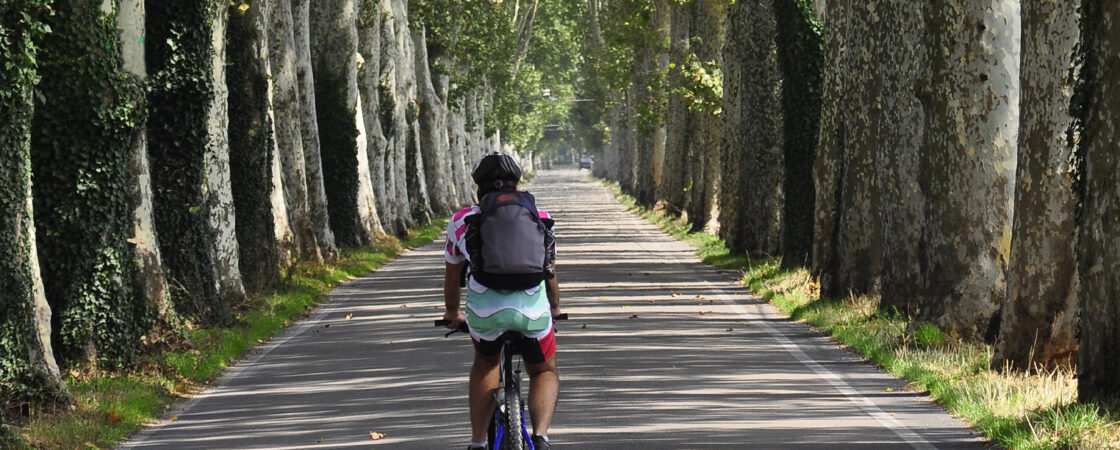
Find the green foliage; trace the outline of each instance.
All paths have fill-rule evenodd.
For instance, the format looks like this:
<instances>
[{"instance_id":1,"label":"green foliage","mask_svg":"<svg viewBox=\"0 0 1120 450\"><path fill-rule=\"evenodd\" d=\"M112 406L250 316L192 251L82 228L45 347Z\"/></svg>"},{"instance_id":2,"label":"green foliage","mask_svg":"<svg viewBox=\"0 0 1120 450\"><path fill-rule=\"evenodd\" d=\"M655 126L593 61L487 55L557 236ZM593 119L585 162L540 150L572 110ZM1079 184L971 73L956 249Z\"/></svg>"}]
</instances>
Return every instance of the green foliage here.
<instances>
[{"instance_id":1,"label":"green foliage","mask_svg":"<svg viewBox=\"0 0 1120 450\"><path fill-rule=\"evenodd\" d=\"M266 75L267 62L259 58L259 47L252 43L266 43L261 0L252 3L231 4L227 30L227 69L229 133L230 155L231 182L236 214L235 222L239 253L239 266L246 289L252 292L262 292L272 287L278 280L279 252L275 235L271 201L272 186L272 168L274 141Z\"/></svg>"},{"instance_id":2,"label":"green foliage","mask_svg":"<svg viewBox=\"0 0 1120 450\"><path fill-rule=\"evenodd\" d=\"M409 2L410 18L426 27L428 32L429 56L435 72L452 74L452 89L449 100L452 107L460 104L468 93L481 88L493 88L494 113L486 118L488 136L500 127L504 141L518 148L546 151L574 144L575 137L567 132L545 132L545 124L560 125L554 130L568 130L568 112L576 103L568 101L579 96L575 87L579 82L573 55L580 55L581 40L585 37L582 20L584 4L562 0L540 0L533 21L533 32L525 58L518 66L514 60L520 49L513 8L516 2L467 2L452 0L421 0ZM558 102L542 96L542 89L548 89ZM523 1L518 15L523 18L529 6Z\"/></svg>"},{"instance_id":3,"label":"green foliage","mask_svg":"<svg viewBox=\"0 0 1120 450\"><path fill-rule=\"evenodd\" d=\"M40 82L32 130L32 159L39 260L51 309L55 355L63 365L77 365L95 357L98 367L121 368L131 365L137 357L139 340L151 320L144 301L133 293L135 264L128 238L132 235L131 160L133 141L145 114L145 97L140 83L123 71L114 16L104 14L96 2L63 2L55 5L54 14L45 19L54 31L43 38L39 58Z\"/></svg>"},{"instance_id":4,"label":"green foliage","mask_svg":"<svg viewBox=\"0 0 1120 450\"><path fill-rule=\"evenodd\" d=\"M211 69L213 52L211 36L216 2L185 2L147 1L145 49L148 69L152 76L149 82L149 155L151 164L155 228L160 240L159 245L174 308L185 319L206 322L222 322L229 318L229 305L218 293L209 249L216 236L209 224L209 206L205 202L207 169L208 123L213 94Z\"/></svg>"},{"instance_id":5,"label":"green foliage","mask_svg":"<svg viewBox=\"0 0 1120 450\"><path fill-rule=\"evenodd\" d=\"M684 84L672 87L672 92L681 95L690 110L707 112L716 115L720 115L722 110L723 89L721 68L713 61L700 61L695 53L690 53L685 65L679 68L683 76ZM672 62L669 70L678 69Z\"/></svg>"}]
</instances>

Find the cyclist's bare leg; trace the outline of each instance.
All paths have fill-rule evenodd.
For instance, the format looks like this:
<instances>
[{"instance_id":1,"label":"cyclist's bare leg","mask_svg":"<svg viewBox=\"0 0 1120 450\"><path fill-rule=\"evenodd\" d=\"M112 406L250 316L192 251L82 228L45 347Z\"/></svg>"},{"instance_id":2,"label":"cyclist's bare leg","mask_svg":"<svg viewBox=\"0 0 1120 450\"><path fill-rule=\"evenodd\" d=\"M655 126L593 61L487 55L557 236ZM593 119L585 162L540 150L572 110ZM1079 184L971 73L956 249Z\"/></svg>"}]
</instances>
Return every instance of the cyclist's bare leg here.
<instances>
[{"instance_id":1,"label":"cyclist's bare leg","mask_svg":"<svg viewBox=\"0 0 1120 450\"><path fill-rule=\"evenodd\" d=\"M472 441L481 442L487 438L487 431L495 405L493 393L498 388L500 376L499 369L500 355L490 357L482 356L476 353L470 376L469 398L472 433Z\"/></svg>"},{"instance_id":2,"label":"cyclist's bare leg","mask_svg":"<svg viewBox=\"0 0 1120 450\"><path fill-rule=\"evenodd\" d=\"M540 364L526 364L526 368L530 378L529 408L534 434L541 435L546 435L552 420L558 397L559 381L556 366L555 354L547 360Z\"/></svg>"}]
</instances>

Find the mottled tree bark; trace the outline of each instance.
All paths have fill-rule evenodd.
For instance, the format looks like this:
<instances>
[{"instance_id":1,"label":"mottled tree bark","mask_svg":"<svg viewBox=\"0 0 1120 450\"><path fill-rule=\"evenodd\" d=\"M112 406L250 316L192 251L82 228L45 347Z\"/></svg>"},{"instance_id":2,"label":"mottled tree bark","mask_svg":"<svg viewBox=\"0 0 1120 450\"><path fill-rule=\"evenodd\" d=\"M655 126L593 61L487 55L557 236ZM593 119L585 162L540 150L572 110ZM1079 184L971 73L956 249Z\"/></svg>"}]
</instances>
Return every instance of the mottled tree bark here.
<instances>
[{"instance_id":1,"label":"mottled tree bark","mask_svg":"<svg viewBox=\"0 0 1120 450\"><path fill-rule=\"evenodd\" d=\"M212 270L217 281L219 296L226 298L244 297L245 291L239 265L239 251L236 232L236 215L232 191L230 168L228 97L229 93L226 78L225 62L226 58L226 28L228 24L228 8L218 7L214 18L212 32L213 55L211 68L212 86L209 113L209 136L205 158L207 174L206 202L210 223L215 231L214 240L210 243L213 265Z\"/></svg>"},{"instance_id":2,"label":"mottled tree bark","mask_svg":"<svg viewBox=\"0 0 1120 450\"><path fill-rule=\"evenodd\" d=\"M826 29L826 75L823 94L819 147L813 170L816 187L813 262L813 269L820 277L822 295L837 297L851 293L877 293L881 265L880 232L880 197L876 174L878 166L877 118L872 109L879 89L877 71L871 58L873 19L873 3L849 1L829 4L829 23Z\"/></svg>"},{"instance_id":3,"label":"mottled tree bark","mask_svg":"<svg viewBox=\"0 0 1120 450\"><path fill-rule=\"evenodd\" d=\"M747 53L740 36L747 29L748 11L744 2L737 2L729 6L726 22L727 39L722 51L723 65L723 94L722 121L720 135L720 176L721 182L718 200L720 205L719 226L719 236L724 239L728 248L744 249L744 243L741 235L735 231L742 228L744 211L741 207L744 185L743 164L743 154L740 150L745 143L740 126L744 117L743 104L743 83L745 64Z\"/></svg>"},{"instance_id":4,"label":"mottled tree bark","mask_svg":"<svg viewBox=\"0 0 1120 450\"><path fill-rule=\"evenodd\" d=\"M429 223L432 217L431 201L424 169L424 160L420 145L421 126L419 119L421 105L418 99L418 89L416 75L415 54L416 50L411 37L407 0L394 0L392 5L394 14L398 20L395 39L400 48L398 55L400 59L397 72L400 95L404 100L401 104L404 108L404 118L406 126L404 151L406 188L409 193L409 213L417 223L423 225Z\"/></svg>"},{"instance_id":5,"label":"mottled tree bark","mask_svg":"<svg viewBox=\"0 0 1120 450\"><path fill-rule=\"evenodd\" d=\"M690 51L691 26L694 7L690 4L672 3L672 8L668 57L672 67L668 72L668 82L671 89L667 94L666 129L666 148L664 160L664 168L657 194L658 200L664 200L669 211L674 214L683 214L688 206L689 195L686 189L691 179L690 173L697 165L689 156L690 145L688 141L691 127L688 104L682 93L674 89L685 85L684 71Z\"/></svg>"},{"instance_id":6,"label":"mottled tree bark","mask_svg":"<svg viewBox=\"0 0 1120 450\"><path fill-rule=\"evenodd\" d=\"M414 48L414 63L418 97L420 146L427 189L430 197L432 212L438 216L449 216L455 203L455 186L451 172L450 143L447 135L448 123L447 105L437 92L429 58L426 30L417 24L410 34Z\"/></svg>"},{"instance_id":7,"label":"mottled tree bark","mask_svg":"<svg viewBox=\"0 0 1120 450\"><path fill-rule=\"evenodd\" d=\"M781 206L783 201L782 181L783 177L782 125L779 100L780 85L775 46L776 21L772 5L768 2L749 0L742 4L746 20L732 23L728 30L728 41L742 46L742 60L735 61L725 60L727 64L743 63L738 94L739 121L731 132L740 134L741 146L724 149L733 153L740 152L739 164L724 166L725 181L730 171L737 171L739 191L720 203L725 209L739 209L734 222L721 222L721 230L731 252L748 252L754 254L776 254L780 249Z\"/></svg>"},{"instance_id":8,"label":"mottled tree bark","mask_svg":"<svg viewBox=\"0 0 1120 450\"><path fill-rule=\"evenodd\" d=\"M637 84L641 90L637 98L653 113L651 118L639 118L636 138L636 170L634 182L635 197L640 204L650 207L654 205L657 188L661 181L661 174L665 158L666 132L663 116L665 107L665 92L663 87L644 81ZM641 64L642 80L653 80L668 69L668 50L663 44L669 38L670 26L669 2L665 0L653 0L650 15L650 39L639 50Z\"/></svg>"},{"instance_id":9,"label":"mottled tree bark","mask_svg":"<svg viewBox=\"0 0 1120 450\"><path fill-rule=\"evenodd\" d=\"M952 0L939 3L931 12L931 46L939 51L931 55L932 83L929 146L930 167L928 212L929 262L927 268L927 305L920 316L942 327L949 335L992 340L997 330L992 322L1006 293L1006 270L1010 248L1019 100L1019 2L1015 0L994 0L974 1Z\"/></svg>"},{"instance_id":10,"label":"mottled tree bark","mask_svg":"<svg viewBox=\"0 0 1120 450\"><path fill-rule=\"evenodd\" d=\"M688 140L689 152L689 184L687 206L688 217L694 231L706 230L715 234L718 230L718 207L717 202L720 186L720 145L721 117L713 111L689 111L692 118L689 122L691 136ZM723 67L722 55L724 27L727 4L720 0L700 0L692 3L692 35L690 49L700 63L714 63L716 67Z\"/></svg>"},{"instance_id":11,"label":"mottled tree bark","mask_svg":"<svg viewBox=\"0 0 1120 450\"><path fill-rule=\"evenodd\" d=\"M302 126L302 109L299 92L300 86L297 74L300 65L295 38L292 10L292 0L272 0L269 17L269 55L273 89L272 100L274 116L274 133L282 177L283 191L291 232L292 244L288 246L281 243L281 249L291 253L293 261L305 260L320 262L323 258L318 242L317 228L311 216Z\"/></svg>"},{"instance_id":12,"label":"mottled tree bark","mask_svg":"<svg viewBox=\"0 0 1120 450\"><path fill-rule=\"evenodd\" d=\"M1117 189L1116 173L1120 173L1120 79L1116 56L1120 49L1120 3L1103 0L1084 0L1082 8L1085 21L1083 45L1086 52L1078 100L1084 101L1079 116L1084 122L1080 142L1084 158L1084 182L1083 205L1080 213L1078 251L1081 305L1080 349L1078 355L1078 385L1079 401L1086 402L1115 400L1120 397L1120 346L1120 267L1120 195Z\"/></svg>"},{"instance_id":13,"label":"mottled tree bark","mask_svg":"<svg viewBox=\"0 0 1120 450\"><path fill-rule=\"evenodd\" d=\"M1069 138L1074 121L1069 109L1075 83L1070 67L1074 65L1080 35L1078 10L1066 2L1057 0L1024 0L1022 4L1022 24L1023 48L1021 69L1022 91L1019 108L1021 115L1010 262L1007 279L1007 296L1002 307L1001 324L991 364L994 370L1008 366L1021 370L1072 364L1077 348L1076 332L1077 302L1074 211L1076 204L1072 183L1070 161L1074 147Z\"/></svg>"},{"instance_id":14,"label":"mottled tree bark","mask_svg":"<svg viewBox=\"0 0 1120 450\"><path fill-rule=\"evenodd\" d=\"M320 253L324 258L333 260L339 256L336 241L331 225L325 188L317 110L315 77L312 67L312 59L310 39L310 0L292 0L293 36L296 52L296 70L300 111L300 131L302 136L305 174L307 187L309 210L316 233Z\"/></svg>"},{"instance_id":15,"label":"mottled tree bark","mask_svg":"<svg viewBox=\"0 0 1120 450\"><path fill-rule=\"evenodd\" d=\"M135 208L133 214L133 236L129 241L133 246L137 267L137 279L138 295L148 303L157 316L153 334L160 335L179 325L178 320L169 300L169 290L163 271L163 264L154 224L151 176L146 129L141 127L134 141L132 156L132 195ZM124 69L141 80L147 79L143 41L145 21L143 0L117 0L117 27L120 33Z\"/></svg>"},{"instance_id":16,"label":"mottled tree bark","mask_svg":"<svg viewBox=\"0 0 1120 450\"><path fill-rule=\"evenodd\" d=\"M359 123L356 118L358 103L357 70L357 10L355 0L331 0L317 5L311 11L311 30L310 41L315 84L315 99L323 173L332 230L339 245L362 246L372 241L373 233L366 222L369 215L366 202L360 200L363 196L361 179L358 168L358 161L365 158L366 142L364 136L364 123Z\"/></svg>"},{"instance_id":17,"label":"mottled tree bark","mask_svg":"<svg viewBox=\"0 0 1120 450\"><path fill-rule=\"evenodd\" d=\"M382 128L387 140L383 166L386 179L387 200L391 210L380 212L384 215L388 215L387 222L392 223L391 232L397 235L402 235L416 223L409 208L410 202L409 197L416 194L409 192L407 183L406 148L409 137L408 122L405 117L406 109L410 99L405 98L402 86L404 52L398 28L407 27L407 17L402 18L394 8L393 0L380 0L379 7L381 16L379 93Z\"/></svg>"},{"instance_id":18,"label":"mottled tree bark","mask_svg":"<svg viewBox=\"0 0 1120 450\"><path fill-rule=\"evenodd\" d=\"M357 73L359 94L362 100L362 115L364 123L371 188L382 229L395 233L393 222L393 209L388 199L389 193L387 181L388 177L385 160L388 149L388 141L385 135L386 131L381 118L384 114L380 90L381 60L381 27L382 15L378 2L359 2L358 19L358 52L361 58Z\"/></svg>"},{"instance_id":19,"label":"mottled tree bark","mask_svg":"<svg viewBox=\"0 0 1120 450\"><path fill-rule=\"evenodd\" d=\"M879 166L876 174L882 197L881 221L882 243L881 299L879 309L887 313L898 312L910 317L920 312L925 294L926 240L925 192L922 179L927 130L927 110L930 100L928 62L929 46L924 42L928 35L926 28L927 7L916 8L912 3L904 0L888 0L878 2L879 22L874 38L879 44L874 54L878 69L876 84L881 88L877 124Z\"/></svg>"}]
</instances>

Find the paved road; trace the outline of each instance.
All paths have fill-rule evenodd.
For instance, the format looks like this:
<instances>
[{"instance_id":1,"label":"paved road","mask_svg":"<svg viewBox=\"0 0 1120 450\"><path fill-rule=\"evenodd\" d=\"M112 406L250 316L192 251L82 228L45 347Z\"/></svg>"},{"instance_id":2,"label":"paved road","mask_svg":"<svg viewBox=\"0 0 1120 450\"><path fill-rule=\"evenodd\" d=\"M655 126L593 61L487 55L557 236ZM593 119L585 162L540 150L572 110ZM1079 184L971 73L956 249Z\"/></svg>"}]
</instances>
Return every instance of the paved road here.
<instances>
[{"instance_id":1,"label":"paved road","mask_svg":"<svg viewBox=\"0 0 1120 450\"><path fill-rule=\"evenodd\" d=\"M562 304L573 320L562 324L557 345L563 392L551 433L556 449L841 448L986 448L983 439L928 400L803 325L782 319L775 310L735 282L735 276L700 264L691 249L623 210L606 190L586 180L586 172L561 170L542 173L529 189L556 219ZM329 295L329 303L226 373L213 388L170 412L167 419L135 436L124 448L344 448L461 449L469 439L465 379L471 359L470 341L460 334L447 339L431 323L442 314L442 240L405 254L377 272L342 285ZM371 441L370 432L386 435Z\"/></svg>"}]
</instances>

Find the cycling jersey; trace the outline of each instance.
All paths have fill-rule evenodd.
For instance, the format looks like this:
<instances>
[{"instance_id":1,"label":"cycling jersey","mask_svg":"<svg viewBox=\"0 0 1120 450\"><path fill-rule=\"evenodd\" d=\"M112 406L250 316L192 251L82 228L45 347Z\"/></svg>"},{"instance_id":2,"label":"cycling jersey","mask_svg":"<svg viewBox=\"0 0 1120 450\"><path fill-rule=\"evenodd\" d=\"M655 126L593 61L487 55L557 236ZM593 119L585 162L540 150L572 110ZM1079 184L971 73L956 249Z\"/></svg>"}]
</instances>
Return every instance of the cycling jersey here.
<instances>
[{"instance_id":1,"label":"cycling jersey","mask_svg":"<svg viewBox=\"0 0 1120 450\"><path fill-rule=\"evenodd\" d=\"M506 331L512 330L521 332L530 338L538 339L546 337L552 329L551 310L548 300L544 282L523 291L512 291L491 289L474 280L468 272L467 279L467 290L465 311L472 338L484 341L493 341ZM445 250L445 260L452 264L460 264L469 261L464 235L466 228L465 217L481 213L479 206L475 205L459 211L453 215L447 229L447 242ZM540 218L551 218L546 211L538 210Z\"/></svg>"}]
</instances>

